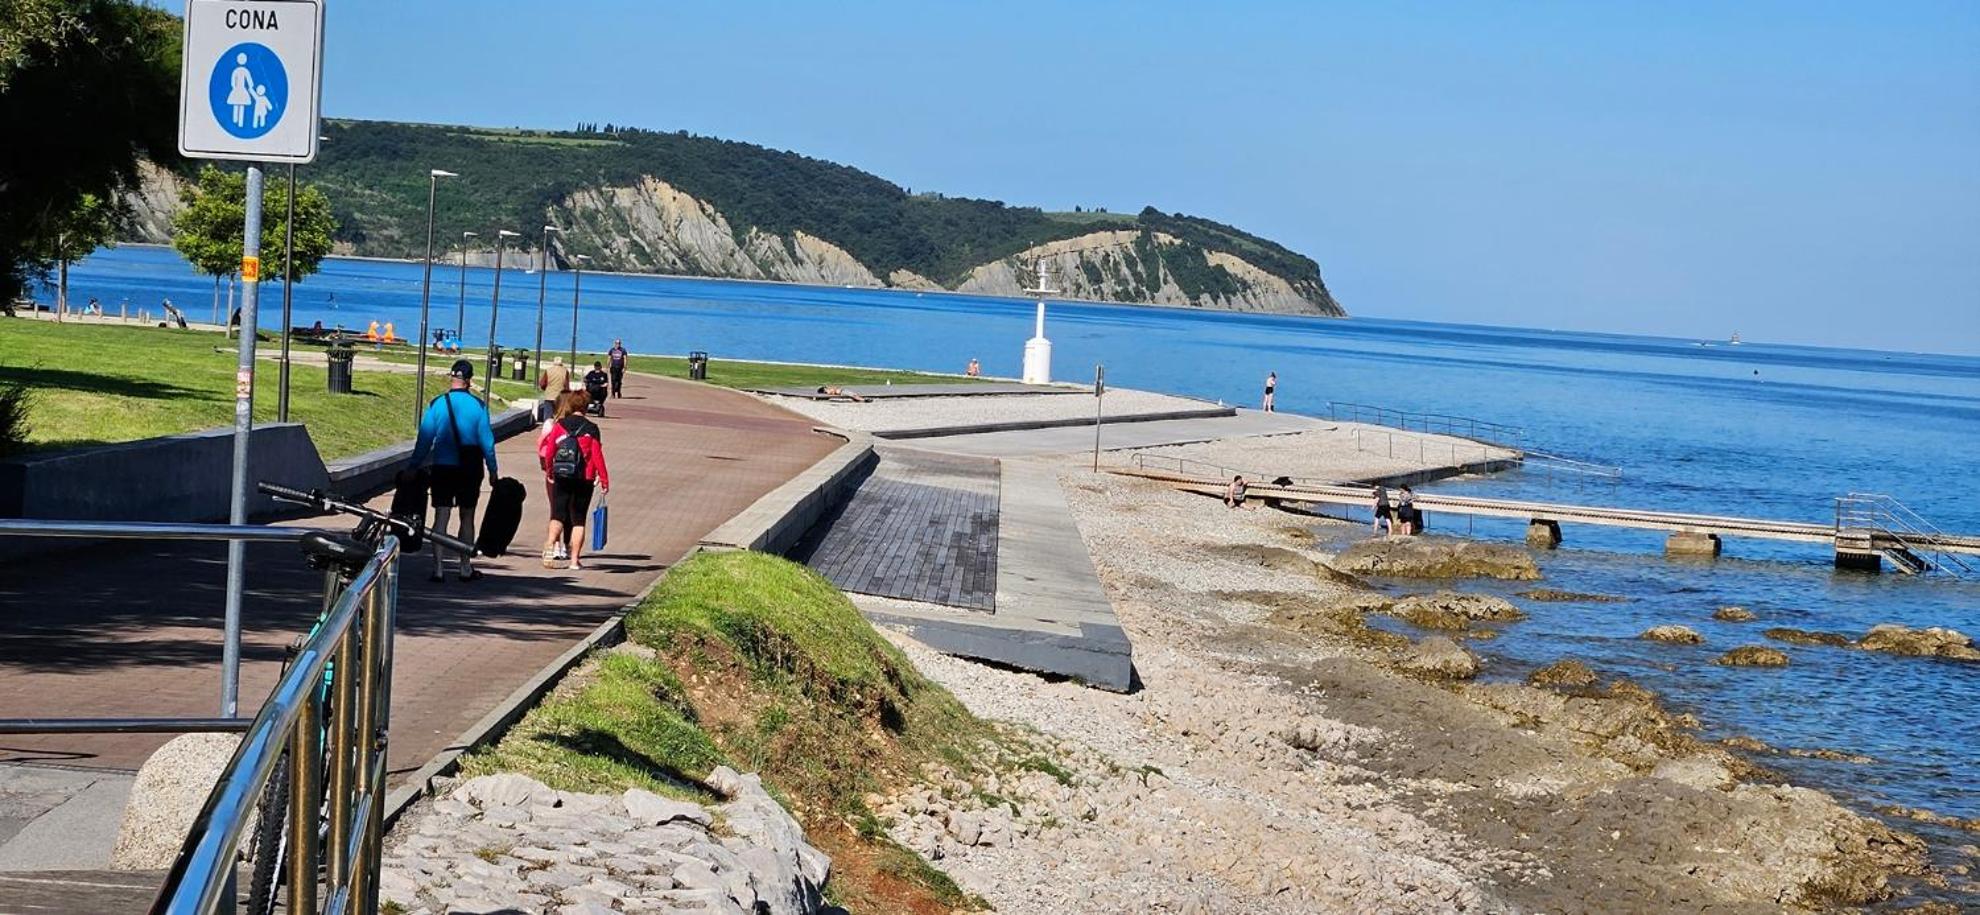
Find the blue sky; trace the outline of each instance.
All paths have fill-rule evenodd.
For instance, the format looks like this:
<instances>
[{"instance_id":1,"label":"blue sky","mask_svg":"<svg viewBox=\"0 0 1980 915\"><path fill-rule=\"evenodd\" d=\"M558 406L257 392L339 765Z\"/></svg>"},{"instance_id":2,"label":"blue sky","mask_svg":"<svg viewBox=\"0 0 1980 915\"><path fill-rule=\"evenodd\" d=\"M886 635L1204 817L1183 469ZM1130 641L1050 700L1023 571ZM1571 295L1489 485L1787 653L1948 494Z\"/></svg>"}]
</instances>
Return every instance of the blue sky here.
<instances>
[{"instance_id":1,"label":"blue sky","mask_svg":"<svg viewBox=\"0 0 1980 915\"><path fill-rule=\"evenodd\" d=\"M1359 3L1002 2L690 3L331 0L323 106L331 116L537 127L608 121L746 140L854 165L913 188L1054 208L1155 206L1229 221L1315 257L1335 294L1358 315L1530 326L1942 351L1980 353L1980 2Z\"/></svg>"}]
</instances>

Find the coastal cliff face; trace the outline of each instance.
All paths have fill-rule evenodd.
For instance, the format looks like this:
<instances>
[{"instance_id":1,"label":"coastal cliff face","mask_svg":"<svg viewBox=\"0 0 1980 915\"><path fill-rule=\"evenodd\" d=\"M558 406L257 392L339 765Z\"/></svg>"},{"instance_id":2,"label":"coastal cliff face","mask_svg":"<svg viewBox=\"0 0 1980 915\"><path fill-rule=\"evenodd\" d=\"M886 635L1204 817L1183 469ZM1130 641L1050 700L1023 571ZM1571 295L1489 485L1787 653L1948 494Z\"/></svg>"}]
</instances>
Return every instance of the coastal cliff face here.
<instances>
[{"instance_id":1,"label":"coastal cliff face","mask_svg":"<svg viewBox=\"0 0 1980 915\"><path fill-rule=\"evenodd\" d=\"M634 184L584 187L568 194L550 208L549 220L567 228L561 249L590 253L602 269L861 287L942 290L1023 298L1036 284L1036 262L1045 261L1057 298L1256 312L1340 316L1345 313L1319 281L1294 283L1232 253L1205 248L1167 232L1144 228L1108 228L1043 244L974 266L948 284L901 267L881 274L835 243L802 230L774 233L737 222L713 205L657 178L647 177ZM130 210L126 240L169 244L171 219L179 208L183 178L145 162L140 183L123 197ZM469 252L469 263L492 264L492 253L485 249ZM340 240L335 254L373 253Z\"/></svg>"}]
</instances>

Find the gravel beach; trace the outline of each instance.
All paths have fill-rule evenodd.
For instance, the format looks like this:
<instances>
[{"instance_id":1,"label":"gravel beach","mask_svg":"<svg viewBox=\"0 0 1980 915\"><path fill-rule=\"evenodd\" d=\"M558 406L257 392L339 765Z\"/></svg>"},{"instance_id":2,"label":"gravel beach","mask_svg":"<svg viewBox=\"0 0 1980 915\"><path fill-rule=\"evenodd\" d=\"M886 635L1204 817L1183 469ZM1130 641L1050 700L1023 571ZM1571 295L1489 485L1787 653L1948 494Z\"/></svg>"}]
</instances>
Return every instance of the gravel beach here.
<instances>
[{"instance_id":1,"label":"gravel beach","mask_svg":"<svg viewBox=\"0 0 1980 915\"><path fill-rule=\"evenodd\" d=\"M1398 625L1369 630L1362 615L1394 604L1324 565L1305 518L1269 510L1239 511L1144 480L1092 473L1068 458L1057 469L1083 538L1133 645L1143 689L1124 696L945 657L892 633L918 666L981 716L1007 722L1054 750L1062 771L963 785L953 772L929 772L929 790L876 801L893 836L930 858L1002 912L1782 912L1873 902L1886 896L1889 876L1923 871L1919 841L1846 810L1822 793L1790 786L1688 733L1695 725L1625 683L1548 690L1516 683L1468 683L1403 672L1430 644L1476 662L1468 646L1509 621L1463 622L1444 636ZM1382 474L1381 460L1287 435L1162 450L1233 466L1298 466L1318 477ZM1463 587L1462 582L1425 582L1422 593ZM1463 610L1463 598L1426 599Z\"/></svg>"}]
</instances>

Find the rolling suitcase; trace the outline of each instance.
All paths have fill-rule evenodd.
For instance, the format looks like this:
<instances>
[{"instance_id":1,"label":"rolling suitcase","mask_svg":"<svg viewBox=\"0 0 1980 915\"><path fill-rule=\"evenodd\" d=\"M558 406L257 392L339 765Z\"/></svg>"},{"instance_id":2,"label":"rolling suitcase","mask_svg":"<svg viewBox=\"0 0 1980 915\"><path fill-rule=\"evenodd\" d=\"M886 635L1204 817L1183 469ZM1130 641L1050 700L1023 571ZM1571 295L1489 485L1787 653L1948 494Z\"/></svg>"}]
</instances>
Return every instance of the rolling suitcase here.
<instances>
[{"instance_id":1,"label":"rolling suitcase","mask_svg":"<svg viewBox=\"0 0 1980 915\"><path fill-rule=\"evenodd\" d=\"M426 523L429 500L430 474L426 468L400 470L395 476L395 489L389 513L398 517L416 520L419 528L423 530ZM416 553L422 548L421 538L415 537L401 543L401 549L408 553Z\"/></svg>"},{"instance_id":2,"label":"rolling suitcase","mask_svg":"<svg viewBox=\"0 0 1980 915\"><path fill-rule=\"evenodd\" d=\"M492 483L489 499L478 529L476 544L477 552L484 556L498 557L504 554L516 535L521 519L526 490L523 484L513 478L499 478Z\"/></svg>"}]
</instances>

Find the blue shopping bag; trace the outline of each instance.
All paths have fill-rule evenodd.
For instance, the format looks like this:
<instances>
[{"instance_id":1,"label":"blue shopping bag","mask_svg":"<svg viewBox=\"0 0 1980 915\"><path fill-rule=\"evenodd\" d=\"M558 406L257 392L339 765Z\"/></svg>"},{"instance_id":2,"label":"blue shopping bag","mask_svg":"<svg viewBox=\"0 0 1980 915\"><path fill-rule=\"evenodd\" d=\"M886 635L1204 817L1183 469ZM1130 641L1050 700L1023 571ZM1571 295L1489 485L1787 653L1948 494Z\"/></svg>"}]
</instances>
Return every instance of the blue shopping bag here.
<instances>
[{"instance_id":1,"label":"blue shopping bag","mask_svg":"<svg viewBox=\"0 0 1980 915\"><path fill-rule=\"evenodd\" d=\"M592 509L590 520L590 550L595 553L601 551L607 543L608 507L604 498L601 497L599 504Z\"/></svg>"}]
</instances>

